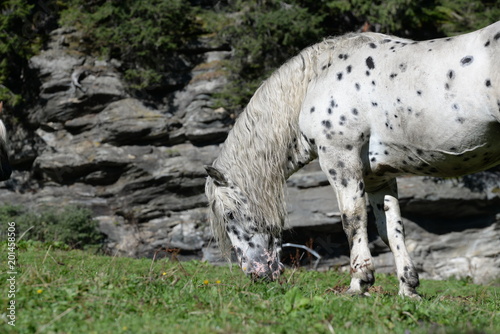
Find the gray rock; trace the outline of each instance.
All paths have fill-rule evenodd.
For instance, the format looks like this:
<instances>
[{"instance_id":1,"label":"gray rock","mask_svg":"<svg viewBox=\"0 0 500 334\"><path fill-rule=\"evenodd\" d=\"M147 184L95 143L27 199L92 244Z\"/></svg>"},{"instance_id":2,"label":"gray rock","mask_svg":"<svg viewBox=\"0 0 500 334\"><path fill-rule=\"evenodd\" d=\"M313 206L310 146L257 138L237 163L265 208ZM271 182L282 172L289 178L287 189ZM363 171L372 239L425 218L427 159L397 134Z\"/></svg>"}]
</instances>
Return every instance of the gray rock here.
<instances>
[{"instance_id":1,"label":"gray rock","mask_svg":"<svg viewBox=\"0 0 500 334\"><path fill-rule=\"evenodd\" d=\"M74 134L79 134L80 137L97 142L104 143L108 143L116 146L129 145L159 144L170 145L182 140L176 130L183 125L174 118L167 119L164 115L157 111L146 108L142 103L135 99L127 98L109 104L100 113L91 116L87 115L67 121L64 125L66 129Z\"/></svg>"},{"instance_id":2,"label":"gray rock","mask_svg":"<svg viewBox=\"0 0 500 334\"><path fill-rule=\"evenodd\" d=\"M99 112L110 102L121 99L127 96L121 76L112 65L98 61L75 50L67 50L61 43L53 42L48 44L54 47L44 51L30 59L30 67L37 72L42 84L40 88L40 102L34 109L29 112L29 121L33 124L37 125L49 122L63 122L85 114ZM75 34L74 30L56 30L52 35L54 40L64 39L63 33Z\"/></svg>"}]
</instances>

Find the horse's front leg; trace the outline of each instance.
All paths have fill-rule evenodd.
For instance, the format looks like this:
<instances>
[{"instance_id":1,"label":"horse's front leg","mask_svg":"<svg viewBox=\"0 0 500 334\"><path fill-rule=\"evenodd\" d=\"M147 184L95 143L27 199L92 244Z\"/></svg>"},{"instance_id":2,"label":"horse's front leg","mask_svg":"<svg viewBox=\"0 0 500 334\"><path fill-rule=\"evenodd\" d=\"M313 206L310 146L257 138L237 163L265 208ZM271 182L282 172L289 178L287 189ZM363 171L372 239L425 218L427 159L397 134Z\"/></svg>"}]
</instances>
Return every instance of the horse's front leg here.
<instances>
[{"instance_id":1,"label":"horse's front leg","mask_svg":"<svg viewBox=\"0 0 500 334\"><path fill-rule=\"evenodd\" d=\"M418 274L407 250L405 243L404 229L401 217L399 205L397 197L397 190L396 179L389 181L386 186L373 193L368 193L368 197L374 211L378 231L381 238L390 248L394 255L397 274L399 281L399 295L419 299L421 298L416 291L416 287L420 284Z\"/></svg>"},{"instance_id":2,"label":"horse's front leg","mask_svg":"<svg viewBox=\"0 0 500 334\"><path fill-rule=\"evenodd\" d=\"M359 160L359 155L353 155L337 158L329 156L320 157L320 165L327 176L336 193L341 213L343 228L346 234L350 248L350 261L351 281L348 293L353 294L364 294L367 290L375 282L373 260L368 245L367 220L367 210L364 195L365 191L362 176L361 162Z\"/></svg>"}]
</instances>

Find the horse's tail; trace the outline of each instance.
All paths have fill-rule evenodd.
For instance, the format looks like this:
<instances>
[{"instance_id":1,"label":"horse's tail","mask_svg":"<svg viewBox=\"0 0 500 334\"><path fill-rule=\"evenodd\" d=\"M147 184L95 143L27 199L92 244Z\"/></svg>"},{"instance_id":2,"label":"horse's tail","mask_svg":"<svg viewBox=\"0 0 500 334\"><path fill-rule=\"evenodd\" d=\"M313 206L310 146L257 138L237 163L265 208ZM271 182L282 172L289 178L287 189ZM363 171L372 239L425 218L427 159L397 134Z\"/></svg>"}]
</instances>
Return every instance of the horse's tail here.
<instances>
[{"instance_id":1,"label":"horse's tail","mask_svg":"<svg viewBox=\"0 0 500 334\"><path fill-rule=\"evenodd\" d=\"M0 181L8 180L12 172L8 152L8 147L7 132L4 124L0 119ZM0 101L0 113L2 112L3 102Z\"/></svg>"}]
</instances>

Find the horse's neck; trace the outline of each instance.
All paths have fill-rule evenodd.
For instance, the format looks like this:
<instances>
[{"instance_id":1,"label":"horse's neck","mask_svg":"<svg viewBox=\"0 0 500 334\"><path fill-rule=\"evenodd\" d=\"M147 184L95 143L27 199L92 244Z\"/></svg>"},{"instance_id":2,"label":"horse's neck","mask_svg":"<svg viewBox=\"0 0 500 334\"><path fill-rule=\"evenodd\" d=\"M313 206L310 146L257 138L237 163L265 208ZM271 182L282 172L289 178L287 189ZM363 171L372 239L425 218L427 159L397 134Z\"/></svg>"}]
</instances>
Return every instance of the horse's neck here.
<instances>
[{"instance_id":1,"label":"horse's neck","mask_svg":"<svg viewBox=\"0 0 500 334\"><path fill-rule=\"evenodd\" d=\"M298 121L303 99L306 93L310 77L308 66L303 56L299 55L288 62L273 74L256 92L249 103L245 111L241 114L226 141L215 165L223 170L246 194L249 199L249 204L260 218L275 226L280 225L286 212L285 201L285 181L292 173L302 167L312 159L307 139L300 132Z\"/></svg>"},{"instance_id":2,"label":"horse's neck","mask_svg":"<svg viewBox=\"0 0 500 334\"><path fill-rule=\"evenodd\" d=\"M287 158L285 173L285 178L288 179L294 173L302 168L317 157L312 149L310 143L306 140L308 139L298 132L297 137L297 142L292 143L291 147L288 151Z\"/></svg>"},{"instance_id":3,"label":"horse's neck","mask_svg":"<svg viewBox=\"0 0 500 334\"><path fill-rule=\"evenodd\" d=\"M310 79L316 75L301 53L282 66L267 80L263 84L254 95L232 131L235 138L227 138L239 143L238 147L233 148L237 151L231 153L239 156L244 159L249 159L250 165L254 162L260 160L263 165L259 170L265 173L270 170L281 175L284 180L313 159L308 141L300 132L298 121L300 112Z\"/></svg>"}]
</instances>

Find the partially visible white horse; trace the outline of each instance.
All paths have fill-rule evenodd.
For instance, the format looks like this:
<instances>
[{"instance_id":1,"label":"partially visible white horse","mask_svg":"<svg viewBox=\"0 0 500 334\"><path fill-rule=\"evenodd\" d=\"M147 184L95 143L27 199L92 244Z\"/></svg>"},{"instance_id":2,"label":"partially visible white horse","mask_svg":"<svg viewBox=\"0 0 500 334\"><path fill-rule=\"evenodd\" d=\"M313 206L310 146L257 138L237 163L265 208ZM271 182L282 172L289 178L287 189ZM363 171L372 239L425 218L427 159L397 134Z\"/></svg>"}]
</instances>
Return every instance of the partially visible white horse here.
<instances>
[{"instance_id":1,"label":"partially visible white horse","mask_svg":"<svg viewBox=\"0 0 500 334\"><path fill-rule=\"evenodd\" d=\"M285 182L288 177L313 159L318 158L322 169L327 176L337 195L343 224L351 249L351 282L348 292L355 294L364 293L374 282L374 265L368 246L367 227L367 213L364 196L366 192L375 214L379 234L394 254L401 295L419 298L415 289L419 284L418 275L407 251L397 195L396 177L405 174L427 175L444 177L457 176L484 170L500 163L500 21L481 30L455 37L418 42L375 33L352 34L325 40L304 50L281 67L259 88L235 124L213 166L206 168L209 175L206 185L213 230L222 246L231 242L243 271L255 278L276 279L283 269L279 259L280 235L285 215Z\"/></svg>"},{"instance_id":2,"label":"partially visible white horse","mask_svg":"<svg viewBox=\"0 0 500 334\"><path fill-rule=\"evenodd\" d=\"M0 181L8 180L12 172L8 154L8 149L7 132L4 124L0 119ZM3 108L3 102L0 102L0 115Z\"/></svg>"}]
</instances>

